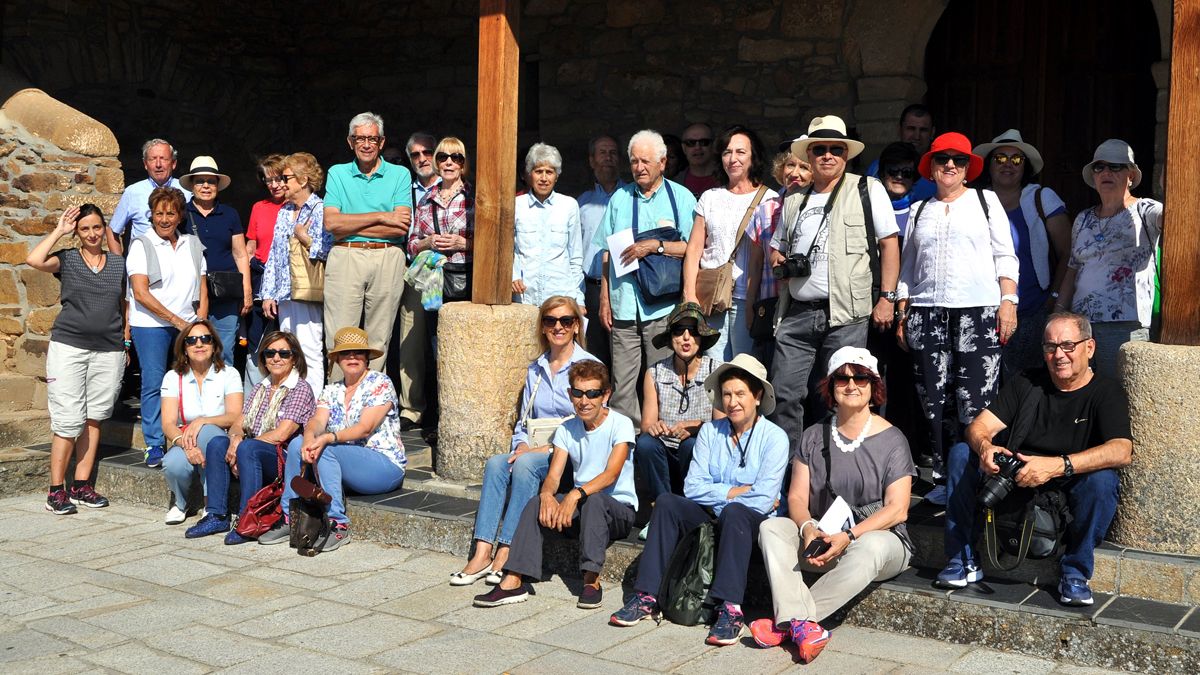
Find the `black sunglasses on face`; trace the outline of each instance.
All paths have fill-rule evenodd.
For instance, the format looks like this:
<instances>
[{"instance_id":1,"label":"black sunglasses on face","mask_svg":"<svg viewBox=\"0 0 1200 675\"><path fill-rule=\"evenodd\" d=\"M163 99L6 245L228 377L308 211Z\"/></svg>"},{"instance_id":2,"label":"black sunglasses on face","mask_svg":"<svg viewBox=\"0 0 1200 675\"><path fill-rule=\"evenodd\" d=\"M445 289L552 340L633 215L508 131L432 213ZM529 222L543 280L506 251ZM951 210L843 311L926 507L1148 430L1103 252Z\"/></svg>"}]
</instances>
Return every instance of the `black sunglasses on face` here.
<instances>
[{"instance_id":1,"label":"black sunglasses on face","mask_svg":"<svg viewBox=\"0 0 1200 675\"><path fill-rule=\"evenodd\" d=\"M1096 162L1092 164L1091 170L1093 174L1099 174L1107 170L1111 171L1113 173L1118 173L1127 169L1129 164L1121 163L1116 163Z\"/></svg>"},{"instance_id":2,"label":"black sunglasses on face","mask_svg":"<svg viewBox=\"0 0 1200 675\"><path fill-rule=\"evenodd\" d=\"M1020 154L1006 155L1007 154L996 153L992 159L993 163L997 165L1004 165L1010 163L1015 167L1021 166L1025 160L1024 156Z\"/></svg>"},{"instance_id":3,"label":"black sunglasses on face","mask_svg":"<svg viewBox=\"0 0 1200 675\"><path fill-rule=\"evenodd\" d=\"M560 324L565 328L570 328L574 326L577 320L575 316L571 315L567 315L563 316L543 316L541 322L543 327L549 329L554 328L556 324Z\"/></svg>"},{"instance_id":4,"label":"black sunglasses on face","mask_svg":"<svg viewBox=\"0 0 1200 675\"><path fill-rule=\"evenodd\" d=\"M842 157L846 152L846 147L841 145L825 145L813 145L809 147L809 149L815 157L821 157L827 154L829 154L835 157Z\"/></svg>"},{"instance_id":5,"label":"black sunglasses on face","mask_svg":"<svg viewBox=\"0 0 1200 675\"><path fill-rule=\"evenodd\" d=\"M186 346L195 346L198 342L207 345L212 344L213 340L213 336L210 334L203 334L199 335L190 335L183 340Z\"/></svg>"},{"instance_id":6,"label":"black sunglasses on face","mask_svg":"<svg viewBox=\"0 0 1200 675\"><path fill-rule=\"evenodd\" d=\"M605 390L601 389L591 389L586 391L573 387L569 387L568 391L571 397L576 398L598 399L604 395Z\"/></svg>"},{"instance_id":7,"label":"black sunglasses on face","mask_svg":"<svg viewBox=\"0 0 1200 675\"><path fill-rule=\"evenodd\" d=\"M968 165L970 160L970 156L965 154L952 154L938 153L932 156L932 161L939 165L947 165L952 161L956 166L963 167Z\"/></svg>"},{"instance_id":8,"label":"black sunglasses on face","mask_svg":"<svg viewBox=\"0 0 1200 675\"><path fill-rule=\"evenodd\" d=\"M291 359L293 355L293 351L289 349L266 349L262 351L263 357L267 359L274 358L277 356L283 359Z\"/></svg>"},{"instance_id":9,"label":"black sunglasses on face","mask_svg":"<svg viewBox=\"0 0 1200 675\"><path fill-rule=\"evenodd\" d=\"M446 153L440 152L435 155L435 159L438 164L443 163L448 159L461 166L465 163L465 155L461 153Z\"/></svg>"},{"instance_id":10,"label":"black sunglasses on face","mask_svg":"<svg viewBox=\"0 0 1200 675\"><path fill-rule=\"evenodd\" d=\"M914 178L917 175L914 169L907 167L902 168L890 167L885 170L886 175L896 179L906 180Z\"/></svg>"},{"instance_id":11,"label":"black sunglasses on face","mask_svg":"<svg viewBox=\"0 0 1200 675\"><path fill-rule=\"evenodd\" d=\"M700 138L696 139L683 139L681 142L684 147L695 147L697 146L706 147L710 146L713 141L713 138Z\"/></svg>"},{"instance_id":12,"label":"black sunglasses on face","mask_svg":"<svg viewBox=\"0 0 1200 675\"><path fill-rule=\"evenodd\" d=\"M212 176L200 176L192 179L193 185L203 185L208 184L215 185L219 185L219 178Z\"/></svg>"},{"instance_id":13,"label":"black sunglasses on face","mask_svg":"<svg viewBox=\"0 0 1200 675\"><path fill-rule=\"evenodd\" d=\"M839 373L833 376L833 381L839 385L844 385L848 383L852 380L857 384L861 386L870 383L871 379L871 375L861 374L848 375Z\"/></svg>"},{"instance_id":14,"label":"black sunglasses on face","mask_svg":"<svg viewBox=\"0 0 1200 675\"><path fill-rule=\"evenodd\" d=\"M690 333L695 338L699 338L699 331L698 327L690 324L677 324L671 326L671 335L678 338L686 333Z\"/></svg>"},{"instance_id":15,"label":"black sunglasses on face","mask_svg":"<svg viewBox=\"0 0 1200 675\"><path fill-rule=\"evenodd\" d=\"M421 157L433 157L433 152L429 150L421 150L419 151L413 151L409 153L410 159L415 160L419 159Z\"/></svg>"}]
</instances>

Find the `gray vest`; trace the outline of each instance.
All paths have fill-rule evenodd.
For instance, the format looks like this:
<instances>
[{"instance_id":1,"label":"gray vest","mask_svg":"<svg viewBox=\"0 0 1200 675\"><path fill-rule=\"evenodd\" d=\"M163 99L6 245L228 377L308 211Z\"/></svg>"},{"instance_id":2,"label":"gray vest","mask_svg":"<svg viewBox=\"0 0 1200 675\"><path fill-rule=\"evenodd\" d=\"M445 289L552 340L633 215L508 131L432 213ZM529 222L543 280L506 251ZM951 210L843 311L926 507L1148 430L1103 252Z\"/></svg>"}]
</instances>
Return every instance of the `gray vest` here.
<instances>
[{"instance_id":1,"label":"gray vest","mask_svg":"<svg viewBox=\"0 0 1200 675\"><path fill-rule=\"evenodd\" d=\"M162 287L162 274L160 264L155 249L155 243L149 232L136 238L143 246L147 264L147 275L150 288ZM195 272L199 277L203 252L203 246L198 238L185 234L181 234L177 245L187 245L190 251ZM193 302L199 302L199 286L193 298Z\"/></svg>"}]
</instances>

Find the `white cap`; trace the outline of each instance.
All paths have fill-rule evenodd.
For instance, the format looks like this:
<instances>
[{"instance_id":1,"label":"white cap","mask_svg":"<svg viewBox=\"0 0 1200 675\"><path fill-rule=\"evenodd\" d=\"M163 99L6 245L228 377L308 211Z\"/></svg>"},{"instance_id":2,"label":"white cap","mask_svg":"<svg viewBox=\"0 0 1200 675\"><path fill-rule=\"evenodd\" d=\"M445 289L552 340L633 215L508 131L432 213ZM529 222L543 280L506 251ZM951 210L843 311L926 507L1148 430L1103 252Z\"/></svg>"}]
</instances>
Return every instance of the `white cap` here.
<instances>
[{"instance_id":1,"label":"white cap","mask_svg":"<svg viewBox=\"0 0 1200 675\"><path fill-rule=\"evenodd\" d=\"M864 366L872 372L876 377L880 377L877 358L864 348L849 346L845 346L834 352L830 359L827 375L831 375L844 365L851 364Z\"/></svg>"}]
</instances>

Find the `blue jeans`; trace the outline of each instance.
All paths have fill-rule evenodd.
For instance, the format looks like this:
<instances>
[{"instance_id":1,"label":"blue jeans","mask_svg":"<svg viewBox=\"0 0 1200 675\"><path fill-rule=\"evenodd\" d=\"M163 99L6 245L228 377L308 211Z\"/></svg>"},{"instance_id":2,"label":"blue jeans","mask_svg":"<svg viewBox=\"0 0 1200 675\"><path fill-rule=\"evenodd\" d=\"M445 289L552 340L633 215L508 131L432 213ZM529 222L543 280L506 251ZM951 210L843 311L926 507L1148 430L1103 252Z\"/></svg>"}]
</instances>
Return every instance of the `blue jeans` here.
<instances>
[{"instance_id":1,"label":"blue jeans","mask_svg":"<svg viewBox=\"0 0 1200 675\"><path fill-rule=\"evenodd\" d=\"M381 453L364 446L347 444L326 445L316 464L320 487L333 498L328 508L328 518L344 524L349 522L346 513L343 484L358 494L380 494L397 489L402 483L405 471ZM292 478L300 474L303 436L297 436L288 445L285 467L285 490L281 502L285 513L291 500L297 496L290 486Z\"/></svg>"},{"instance_id":2,"label":"blue jeans","mask_svg":"<svg viewBox=\"0 0 1200 675\"><path fill-rule=\"evenodd\" d=\"M172 446L163 458L162 468L168 487L173 494L175 506L186 512L188 508L187 497L192 481L198 476L202 476L204 493L208 497L206 511L223 516L228 514L228 490L230 479L229 467L225 462L225 455L228 449L229 439L224 430L214 425L204 424L197 437L197 445L205 454L205 466L191 464L182 447Z\"/></svg>"},{"instance_id":3,"label":"blue jeans","mask_svg":"<svg viewBox=\"0 0 1200 675\"><path fill-rule=\"evenodd\" d=\"M486 464L473 537L476 540L503 545L510 545L517 528L522 511L528 502L536 496L548 472L550 453L540 452L527 452L518 457L512 464L508 463L509 454L501 454L491 457ZM497 539L497 530L503 516L503 526Z\"/></svg>"},{"instance_id":4,"label":"blue jeans","mask_svg":"<svg viewBox=\"0 0 1200 675\"><path fill-rule=\"evenodd\" d=\"M161 414L160 391L175 338L179 331L172 327L131 327L131 335L138 358L141 374L140 414L144 440L147 446L165 446L166 442L161 426Z\"/></svg>"},{"instance_id":5,"label":"blue jeans","mask_svg":"<svg viewBox=\"0 0 1200 675\"><path fill-rule=\"evenodd\" d=\"M1061 576L1091 579L1094 568L1094 551L1109 529L1117 507L1119 479L1115 469L1104 469L1078 475L1068 480L1052 480L1050 485L1062 489L1066 494L1073 519L1066 531L1066 551L1060 562ZM944 544L946 556L964 563L978 560L972 546L979 534L976 518L976 496L982 476L978 456L963 442L951 446L947 460L947 484L948 496Z\"/></svg>"},{"instance_id":6,"label":"blue jeans","mask_svg":"<svg viewBox=\"0 0 1200 675\"><path fill-rule=\"evenodd\" d=\"M722 362L730 361L736 355L742 353L754 353L754 339L750 336L748 327L746 323L746 300L734 298L731 308L723 312L715 313L707 319L710 327L720 331L721 335L717 342L705 353L710 357Z\"/></svg>"},{"instance_id":7,"label":"blue jeans","mask_svg":"<svg viewBox=\"0 0 1200 675\"><path fill-rule=\"evenodd\" d=\"M664 493L671 493L682 495L682 488L691 460L696 439L692 436L681 442L677 448L670 448L659 438L648 433L641 433L637 439L634 456L636 472L645 480L651 499L655 500Z\"/></svg>"},{"instance_id":8,"label":"blue jeans","mask_svg":"<svg viewBox=\"0 0 1200 675\"><path fill-rule=\"evenodd\" d=\"M274 444L254 439L245 439L239 443L236 452L239 477L240 495L238 513L244 511L249 499L265 485L278 477L277 455Z\"/></svg>"},{"instance_id":9,"label":"blue jeans","mask_svg":"<svg viewBox=\"0 0 1200 675\"><path fill-rule=\"evenodd\" d=\"M240 321L240 314L241 302L236 300L210 300L208 319L213 325L223 347L223 356L226 363L235 364L234 356L237 345L237 334Z\"/></svg>"}]
</instances>

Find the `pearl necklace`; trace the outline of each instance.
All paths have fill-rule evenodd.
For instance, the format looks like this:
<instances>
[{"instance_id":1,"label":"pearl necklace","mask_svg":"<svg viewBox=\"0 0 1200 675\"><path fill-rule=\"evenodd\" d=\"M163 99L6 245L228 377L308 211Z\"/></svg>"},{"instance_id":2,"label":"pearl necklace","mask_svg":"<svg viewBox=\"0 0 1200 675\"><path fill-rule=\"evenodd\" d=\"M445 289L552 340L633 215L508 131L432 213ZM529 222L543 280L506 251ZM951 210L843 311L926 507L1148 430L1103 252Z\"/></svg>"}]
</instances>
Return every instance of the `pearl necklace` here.
<instances>
[{"instance_id":1,"label":"pearl necklace","mask_svg":"<svg viewBox=\"0 0 1200 675\"><path fill-rule=\"evenodd\" d=\"M833 435L832 439L839 450L845 453L849 453L853 452L861 445L871 429L873 420L873 414L868 420L859 434L851 443L842 443L840 431Z\"/></svg>"}]
</instances>

